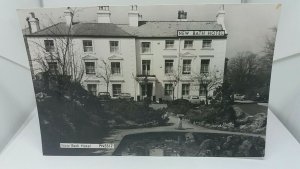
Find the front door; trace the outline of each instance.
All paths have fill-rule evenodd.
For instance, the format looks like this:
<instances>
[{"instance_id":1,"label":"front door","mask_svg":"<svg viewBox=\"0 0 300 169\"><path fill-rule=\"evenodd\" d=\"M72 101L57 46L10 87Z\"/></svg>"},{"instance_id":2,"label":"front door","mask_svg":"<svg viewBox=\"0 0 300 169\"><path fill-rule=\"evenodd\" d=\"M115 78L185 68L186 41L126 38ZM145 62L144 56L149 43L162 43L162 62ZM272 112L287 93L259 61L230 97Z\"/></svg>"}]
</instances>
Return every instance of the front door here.
<instances>
[{"instance_id":1,"label":"front door","mask_svg":"<svg viewBox=\"0 0 300 169\"><path fill-rule=\"evenodd\" d=\"M147 83L145 84L141 84L142 96L145 97L145 96L150 97L152 96L153 84L151 83Z\"/></svg>"}]
</instances>

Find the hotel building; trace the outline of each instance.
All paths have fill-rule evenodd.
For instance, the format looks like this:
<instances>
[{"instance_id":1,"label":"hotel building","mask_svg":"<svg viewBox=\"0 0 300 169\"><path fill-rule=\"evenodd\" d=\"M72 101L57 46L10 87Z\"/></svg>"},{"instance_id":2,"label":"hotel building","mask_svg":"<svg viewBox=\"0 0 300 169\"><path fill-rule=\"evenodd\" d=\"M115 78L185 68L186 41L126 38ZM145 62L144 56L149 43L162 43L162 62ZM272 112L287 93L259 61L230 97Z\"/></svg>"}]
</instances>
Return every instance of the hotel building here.
<instances>
[{"instance_id":1,"label":"hotel building","mask_svg":"<svg viewBox=\"0 0 300 169\"><path fill-rule=\"evenodd\" d=\"M187 17L187 12L180 10L177 14L177 20L171 21L143 21L137 9L137 6L132 6L128 13L128 24L120 24L112 23L110 18L111 14L108 6L100 6L97 13L97 23L73 22L73 13L69 8L64 12L65 22L61 22L42 29L39 26L39 21L32 12L31 17L27 18L29 27L25 37L33 74L36 75L44 71L42 66L46 66L50 71L54 72L61 68L57 65L62 61L51 58L53 53L62 53L66 52L66 56L72 56L72 63L76 62L79 69L83 72L81 80L82 85L89 91L96 95L100 92L104 92L108 91L113 98L118 96L121 93L128 93L136 100L141 100L149 96L153 101L162 100L168 100L180 98L185 98L189 96L198 96L205 99L205 91L195 78L202 73L217 73L222 80L224 69L226 48L227 34L224 22L225 12L223 6L216 13L216 19L212 21L189 21ZM65 50L58 47L64 43L60 40L67 37L71 37L69 41L72 45L72 53L68 54ZM39 58L46 58L43 63L39 62ZM72 71L69 75L73 75Z\"/></svg>"}]
</instances>

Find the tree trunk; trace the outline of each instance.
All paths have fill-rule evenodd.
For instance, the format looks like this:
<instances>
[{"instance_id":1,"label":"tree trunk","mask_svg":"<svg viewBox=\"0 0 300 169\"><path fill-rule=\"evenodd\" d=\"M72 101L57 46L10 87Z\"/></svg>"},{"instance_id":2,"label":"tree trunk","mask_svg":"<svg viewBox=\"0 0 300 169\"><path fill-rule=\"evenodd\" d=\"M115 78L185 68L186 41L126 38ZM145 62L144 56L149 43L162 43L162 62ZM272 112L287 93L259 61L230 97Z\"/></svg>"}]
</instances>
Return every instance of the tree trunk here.
<instances>
[{"instance_id":1,"label":"tree trunk","mask_svg":"<svg viewBox=\"0 0 300 169\"><path fill-rule=\"evenodd\" d=\"M209 91L205 90L205 99L206 103L204 104L208 105L208 92Z\"/></svg>"},{"instance_id":2,"label":"tree trunk","mask_svg":"<svg viewBox=\"0 0 300 169\"><path fill-rule=\"evenodd\" d=\"M106 92L108 92L109 83L107 83L106 88Z\"/></svg>"},{"instance_id":3,"label":"tree trunk","mask_svg":"<svg viewBox=\"0 0 300 169\"><path fill-rule=\"evenodd\" d=\"M175 90L173 88L172 93L172 99L174 102L174 92Z\"/></svg>"}]
</instances>

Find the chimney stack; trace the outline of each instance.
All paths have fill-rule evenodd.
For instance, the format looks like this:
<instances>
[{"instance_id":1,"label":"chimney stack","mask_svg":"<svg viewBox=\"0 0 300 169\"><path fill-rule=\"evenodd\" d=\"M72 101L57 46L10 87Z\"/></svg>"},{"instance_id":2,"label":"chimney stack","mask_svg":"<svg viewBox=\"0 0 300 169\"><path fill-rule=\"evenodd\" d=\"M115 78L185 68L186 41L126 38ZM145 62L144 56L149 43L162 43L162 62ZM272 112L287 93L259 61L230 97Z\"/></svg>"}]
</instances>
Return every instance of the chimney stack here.
<instances>
[{"instance_id":1,"label":"chimney stack","mask_svg":"<svg viewBox=\"0 0 300 169\"><path fill-rule=\"evenodd\" d=\"M31 16L25 19L27 20L30 32L30 33L34 33L40 30L39 19L35 17L35 16L34 12L29 13L30 15Z\"/></svg>"},{"instance_id":2,"label":"chimney stack","mask_svg":"<svg viewBox=\"0 0 300 169\"><path fill-rule=\"evenodd\" d=\"M177 21L187 21L187 12L186 12L183 10L179 10L178 13Z\"/></svg>"},{"instance_id":3,"label":"chimney stack","mask_svg":"<svg viewBox=\"0 0 300 169\"><path fill-rule=\"evenodd\" d=\"M98 19L98 23L111 23L110 16L111 14L109 10L109 6L99 6L99 9L97 13Z\"/></svg>"},{"instance_id":4,"label":"chimney stack","mask_svg":"<svg viewBox=\"0 0 300 169\"><path fill-rule=\"evenodd\" d=\"M216 20L218 24L222 25L223 31L224 29L226 34L227 32L225 26L225 14L224 5L221 5L218 12L216 16Z\"/></svg>"},{"instance_id":5,"label":"chimney stack","mask_svg":"<svg viewBox=\"0 0 300 169\"><path fill-rule=\"evenodd\" d=\"M66 7L68 8L64 11L65 16L66 24L68 27L72 26L73 22L73 15L74 15L70 7Z\"/></svg>"},{"instance_id":6,"label":"chimney stack","mask_svg":"<svg viewBox=\"0 0 300 169\"><path fill-rule=\"evenodd\" d=\"M139 22L139 18L141 15L140 16L137 10L137 5L131 5L131 12L130 10L128 14L129 22L129 26L138 27Z\"/></svg>"}]
</instances>

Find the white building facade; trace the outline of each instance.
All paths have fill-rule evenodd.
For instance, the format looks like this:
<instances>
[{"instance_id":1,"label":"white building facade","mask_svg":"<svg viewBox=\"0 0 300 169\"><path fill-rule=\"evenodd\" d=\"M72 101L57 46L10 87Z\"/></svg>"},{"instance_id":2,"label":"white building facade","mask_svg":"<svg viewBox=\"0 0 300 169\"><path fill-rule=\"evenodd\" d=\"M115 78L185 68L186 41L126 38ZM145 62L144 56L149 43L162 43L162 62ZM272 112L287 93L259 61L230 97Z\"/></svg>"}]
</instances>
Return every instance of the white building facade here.
<instances>
[{"instance_id":1,"label":"white building facade","mask_svg":"<svg viewBox=\"0 0 300 169\"><path fill-rule=\"evenodd\" d=\"M113 98L118 96L121 93L128 93L136 100L141 100L149 96L153 101L178 99L190 96L199 96L204 99L205 96L196 77L203 73L216 73L222 80L224 69L226 48L227 34L224 22L224 17L225 13L223 8L218 11L216 21L187 21L187 12L181 11L178 12L178 20L174 21L140 21L140 17L136 6L132 6L128 14L129 21L129 25L122 25L111 23L109 7L105 6L100 6L98 13L98 23L73 23L72 18L73 14L69 8L65 12L66 22L57 24L40 30L39 27L34 26L39 24L34 15L28 20L31 30L26 36L27 41L34 74L35 75L43 71L40 67L40 63L36 62L37 58L44 57L48 57L53 53L58 52L59 38L66 37L66 32L69 30L72 40L72 56L76 56L74 60L81 64L80 69L84 72L81 81L82 85L89 91L96 95L100 92L104 92L108 91ZM48 69L57 69L54 59L47 61ZM54 30L65 30L58 32Z\"/></svg>"}]
</instances>

